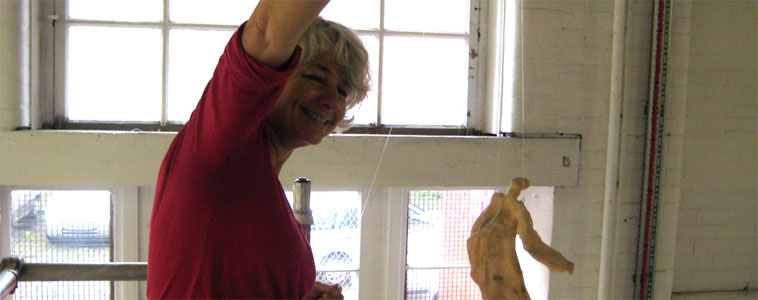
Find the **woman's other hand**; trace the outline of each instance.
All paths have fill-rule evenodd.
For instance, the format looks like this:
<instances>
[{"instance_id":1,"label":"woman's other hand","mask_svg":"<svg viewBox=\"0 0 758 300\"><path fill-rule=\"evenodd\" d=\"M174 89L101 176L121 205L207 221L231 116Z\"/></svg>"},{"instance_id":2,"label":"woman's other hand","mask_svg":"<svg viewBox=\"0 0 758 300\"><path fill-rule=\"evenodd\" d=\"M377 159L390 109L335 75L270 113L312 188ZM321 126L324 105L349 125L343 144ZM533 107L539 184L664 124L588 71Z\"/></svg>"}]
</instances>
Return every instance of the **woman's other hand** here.
<instances>
[{"instance_id":1,"label":"woman's other hand","mask_svg":"<svg viewBox=\"0 0 758 300\"><path fill-rule=\"evenodd\" d=\"M308 294L305 299L325 300L332 299L345 299L341 292L341 288L338 284L330 285L318 282L315 283L312 289Z\"/></svg>"}]
</instances>

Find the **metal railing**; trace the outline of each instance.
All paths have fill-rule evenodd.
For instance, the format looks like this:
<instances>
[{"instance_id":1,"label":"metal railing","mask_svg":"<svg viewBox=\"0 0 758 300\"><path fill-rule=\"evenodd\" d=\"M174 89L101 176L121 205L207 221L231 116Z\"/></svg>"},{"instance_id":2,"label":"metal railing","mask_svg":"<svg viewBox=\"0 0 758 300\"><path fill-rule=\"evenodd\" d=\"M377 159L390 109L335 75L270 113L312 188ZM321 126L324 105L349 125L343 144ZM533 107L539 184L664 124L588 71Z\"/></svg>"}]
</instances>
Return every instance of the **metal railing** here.
<instances>
[{"instance_id":1,"label":"metal railing","mask_svg":"<svg viewBox=\"0 0 758 300\"><path fill-rule=\"evenodd\" d=\"M108 263L86 264L61 264L33 263L25 264L22 258L12 256L3 259L0 265L2 272L0 272L0 299L6 299L6 297L14 292L19 281L144 281L147 277L147 263Z\"/></svg>"}]
</instances>

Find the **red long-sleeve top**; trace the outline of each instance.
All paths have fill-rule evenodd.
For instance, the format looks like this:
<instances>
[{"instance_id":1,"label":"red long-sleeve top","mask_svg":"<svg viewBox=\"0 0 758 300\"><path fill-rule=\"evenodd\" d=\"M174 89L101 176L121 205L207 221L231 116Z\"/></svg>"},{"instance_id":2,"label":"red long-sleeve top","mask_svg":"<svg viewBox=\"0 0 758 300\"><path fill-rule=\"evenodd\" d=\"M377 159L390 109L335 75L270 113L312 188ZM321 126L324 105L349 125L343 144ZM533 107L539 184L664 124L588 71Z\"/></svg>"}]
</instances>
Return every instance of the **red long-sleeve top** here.
<instances>
[{"instance_id":1,"label":"red long-sleeve top","mask_svg":"<svg viewBox=\"0 0 758 300\"><path fill-rule=\"evenodd\" d=\"M287 201L270 157L268 141L264 128L264 119L277 100L288 77L298 64L301 48L297 48L284 71L278 71L257 62L243 50L241 39L244 23L231 38L191 118L174 139L161 165L150 224L147 293L148 299L302 299L313 286L316 273L310 247L303 235Z\"/></svg>"}]
</instances>

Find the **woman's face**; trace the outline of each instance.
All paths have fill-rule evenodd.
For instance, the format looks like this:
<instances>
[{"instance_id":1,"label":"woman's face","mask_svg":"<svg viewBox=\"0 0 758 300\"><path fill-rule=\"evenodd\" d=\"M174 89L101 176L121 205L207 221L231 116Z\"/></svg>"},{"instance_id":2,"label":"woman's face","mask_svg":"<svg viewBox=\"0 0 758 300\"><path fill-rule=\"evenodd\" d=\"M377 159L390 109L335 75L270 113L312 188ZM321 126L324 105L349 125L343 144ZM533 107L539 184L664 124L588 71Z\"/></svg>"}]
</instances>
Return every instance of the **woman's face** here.
<instances>
[{"instance_id":1,"label":"woman's face","mask_svg":"<svg viewBox=\"0 0 758 300\"><path fill-rule=\"evenodd\" d=\"M267 117L267 123L275 133L281 144L289 148L293 148L317 144L326 136L332 132L339 122L343 121L346 110L346 96L349 91L337 72L337 68L330 55L321 55L305 65L299 66L287 81L277 102Z\"/></svg>"}]
</instances>

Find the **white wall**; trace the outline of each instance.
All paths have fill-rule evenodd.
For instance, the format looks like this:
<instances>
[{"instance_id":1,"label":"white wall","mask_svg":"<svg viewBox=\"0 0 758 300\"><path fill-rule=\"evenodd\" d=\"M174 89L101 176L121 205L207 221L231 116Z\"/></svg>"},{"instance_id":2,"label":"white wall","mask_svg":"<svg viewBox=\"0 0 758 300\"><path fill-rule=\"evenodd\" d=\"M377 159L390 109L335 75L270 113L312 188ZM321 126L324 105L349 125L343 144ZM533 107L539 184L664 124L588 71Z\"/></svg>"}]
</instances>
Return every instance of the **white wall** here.
<instances>
[{"instance_id":1,"label":"white wall","mask_svg":"<svg viewBox=\"0 0 758 300\"><path fill-rule=\"evenodd\" d=\"M686 99L684 119L681 174L670 174L673 180L680 180L681 191L673 282L673 291L714 290L743 289L746 284L755 289L758 284L758 242L756 230L758 226L758 129L758 82L756 78L758 50L757 1L692 1L687 8L681 10L682 21L689 24L689 54L687 58Z\"/></svg>"},{"instance_id":2,"label":"white wall","mask_svg":"<svg viewBox=\"0 0 758 300\"><path fill-rule=\"evenodd\" d=\"M529 132L574 132L582 134L582 156L578 187L556 188L553 246L563 251L577 266L573 277L555 273L551 278L550 297L558 299L597 298L603 210L603 202L608 122L613 16L614 1L526 1L524 15L524 88L525 108L517 101L514 116L517 126ZM650 2L630 1L627 27L622 132L620 145L619 186L617 199L620 203L615 229L612 294L614 298L631 298L633 294L630 278L634 272L637 234L637 221L645 127L644 117L642 109L647 98L647 73L649 66Z\"/></svg>"},{"instance_id":3,"label":"white wall","mask_svg":"<svg viewBox=\"0 0 758 300\"><path fill-rule=\"evenodd\" d=\"M30 35L30 8L28 0L2 0L0 4L0 42L3 46L0 55L0 130L13 130L17 128L30 126L29 122L30 71L31 40Z\"/></svg>"}]
</instances>

